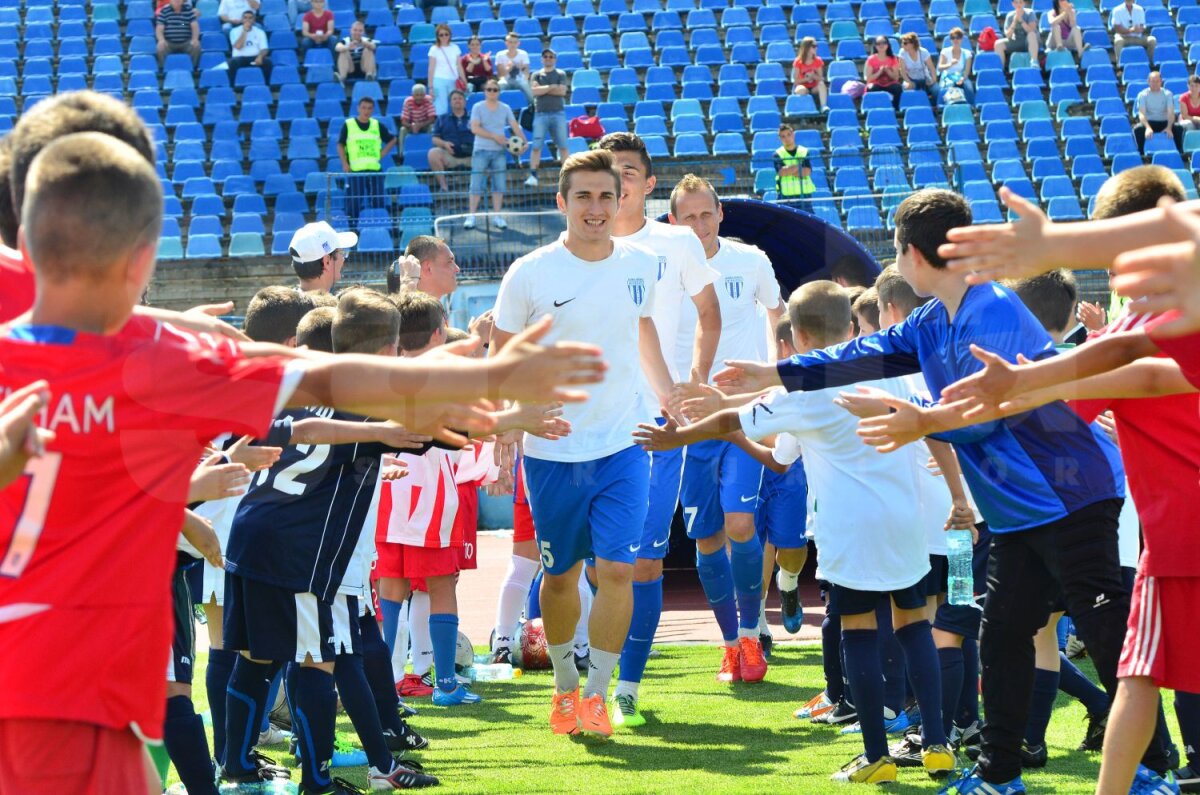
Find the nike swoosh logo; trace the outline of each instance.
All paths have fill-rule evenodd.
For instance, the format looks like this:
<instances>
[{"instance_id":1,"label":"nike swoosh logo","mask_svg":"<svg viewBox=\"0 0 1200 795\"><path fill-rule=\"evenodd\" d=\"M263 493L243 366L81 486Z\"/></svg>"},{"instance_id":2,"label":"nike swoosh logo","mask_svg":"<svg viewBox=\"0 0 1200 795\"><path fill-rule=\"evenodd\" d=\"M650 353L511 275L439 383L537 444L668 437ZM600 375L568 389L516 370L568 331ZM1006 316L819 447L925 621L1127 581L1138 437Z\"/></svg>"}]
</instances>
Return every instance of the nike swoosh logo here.
<instances>
[{"instance_id":1,"label":"nike swoosh logo","mask_svg":"<svg viewBox=\"0 0 1200 795\"><path fill-rule=\"evenodd\" d=\"M635 554L640 550L641 546L642 545L633 546L635 545L631 545L630 544L629 549L630 552Z\"/></svg>"},{"instance_id":2,"label":"nike swoosh logo","mask_svg":"<svg viewBox=\"0 0 1200 795\"><path fill-rule=\"evenodd\" d=\"M554 307L558 308L576 299L574 297L561 302L557 301L553 301Z\"/></svg>"},{"instance_id":3,"label":"nike swoosh logo","mask_svg":"<svg viewBox=\"0 0 1200 795\"><path fill-rule=\"evenodd\" d=\"M664 546L668 543L668 540L663 540L661 543L656 541L652 543L652 547L657 548Z\"/></svg>"},{"instance_id":4,"label":"nike swoosh logo","mask_svg":"<svg viewBox=\"0 0 1200 795\"><path fill-rule=\"evenodd\" d=\"M740 501L743 503L751 502L757 499L757 495L752 495L749 497L740 497Z\"/></svg>"}]
</instances>

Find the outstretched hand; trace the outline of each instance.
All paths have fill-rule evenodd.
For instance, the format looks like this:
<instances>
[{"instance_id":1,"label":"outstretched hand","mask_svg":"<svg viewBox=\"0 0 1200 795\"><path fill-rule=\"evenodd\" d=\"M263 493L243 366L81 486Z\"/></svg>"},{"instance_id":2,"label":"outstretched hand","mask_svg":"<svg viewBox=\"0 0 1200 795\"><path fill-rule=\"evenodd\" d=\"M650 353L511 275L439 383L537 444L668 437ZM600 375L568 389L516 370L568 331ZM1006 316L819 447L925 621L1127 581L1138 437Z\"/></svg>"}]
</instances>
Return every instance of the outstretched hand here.
<instances>
[{"instance_id":1,"label":"outstretched hand","mask_svg":"<svg viewBox=\"0 0 1200 795\"><path fill-rule=\"evenodd\" d=\"M858 385L855 392L840 392L837 398L833 402L840 407L859 418L873 417L889 413L890 408L883 398L892 396L888 392L874 387Z\"/></svg>"},{"instance_id":2,"label":"outstretched hand","mask_svg":"<svg viewBox=\"0 0 1200 795\"><path fill-rule=\"evenodd\" d=\"M551 328L551 316L546 316L509 340L495 358L497 369L497 380L490 389L491 397L530 402L560 401L566 403L582 402L588 398L587 392L569 387L602 382L607 367L602 358L602 351L595 345L571 342L561 342L546 346L539 344Z\"/></svg>"},{"instance_id":3,"label":"outstretched hand","mask_svg":"<svg viewBox=\"0 0 1200 795\"><path fill-rule=\"evenodd\" d=\"M969 347L972 354L984 364L984 368L942 389L941 398L943 404L969 400L988 406L997 407L1014 396L1019 390L1019 367L1012 365L1001 357L973 344ZM1027 364L1030 362L1023 356L1019 356L1017 364Z\"/></svg>"},{"instance_id":4,"label":"outstretched hand","mask_svg":"<svg viewBox=\"0 0 1200 795\"><path fill-rule=\"evenodd\" d=\"M889 395L879 399L888 407L891 413L860 419L857 433L865 443L876 448L881 453L893 452L903 446L923 438L928 434L928 424L926 420L926 410L908 401Z\"/></svg>"},{"instance_id":5,"label":"outstretched hand","mask_svg":"<svg viewBox=\"0 0 1200 795\"><path fill-rule=\"evenodd\" d=\"M49 398L48 384L44 381L37 381L12 392L0 401L0 488L6 486L22 473L28 460L43 454L45 444L54 439L54 433L35 426L35 417L46 405Z\"/></svg>"},{"instance_id":6,"label":"outstretched hand","mask_svg":"<svg viewBox=\"0 0 1200 795\"><path fill-rule=\"evenodd\" d=\"M781 383L776 365L772 363L740 360L726 360L724 369L715 374L712 381L716 387L727 394L736 394L755 393L773 386L780 386Z\"/></svg>"},{"instance_id":7,"label":"outstretched hand","mask_svg":"<svg viewBox=\"0 0 1200 795\"><path fill-rule=\"evenodd\" d=\"M663 412L665 422L662 426L651 423L643 423L639 424L633 434L635 442L645 450L653 452L659 452L674 449L685 445L679 437L679 423L667 413Z\"/></svg>"},{"instance_id":8,"label":"outstretched hand","mask_svg":"<svg viewBox=\"0 0 1200 795\"><path fill-rule=\"evenodd\" d=\"M966 279L969 284L981 284L990 280L1027 278L1053 269L1055 264L1047 252L1046 238L1051 222L1037 206L1003 186L999 192L1000 200L1018 216L1018 221L1002 224L974 225L952 229L947 234L947 242L938 248L938 255L947 260L949 269L966 273Z\"/></svg>"},{"instance_id":9,"label":"outstretched hand","mask_svg":"<svg viewBox=\"0 0 1200 795\"><path fill-rule=\"evenodd\" d=\"M683 417L689 421L696 421L722 410L724 394L718 389L710 385L702 383L685 382L674 385L669 402L669 409L672 414Z\"/></svg>"},{"instance_id":10,"label":"outstretched hand","mask_svg":"<svg viewBox=\"0 0 1200 795\"><path fill-rule=\"evenodd\" d=\"M1152 246L1120 254L1114 262L1111 286L1119 294L1135 299L1130 309L1139 312L1163 312L1177 309L1182 316L1158 327L1155 332L1168 336L1182 335L1200 330L1200 218L1177 204L1163 202L1167 222L1177 234L1191 239L1185 242Z\"/></svg>"}]
</instances>

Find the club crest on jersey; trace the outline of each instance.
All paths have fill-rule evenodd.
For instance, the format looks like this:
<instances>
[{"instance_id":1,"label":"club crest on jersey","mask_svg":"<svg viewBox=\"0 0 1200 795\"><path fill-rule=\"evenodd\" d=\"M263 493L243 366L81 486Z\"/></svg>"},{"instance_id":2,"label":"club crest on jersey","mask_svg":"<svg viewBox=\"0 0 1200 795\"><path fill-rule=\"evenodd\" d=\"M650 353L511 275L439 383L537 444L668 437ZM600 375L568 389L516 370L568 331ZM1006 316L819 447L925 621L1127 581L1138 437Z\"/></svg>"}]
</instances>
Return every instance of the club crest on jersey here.
<instances>
[{"instance_id":1,"label":"club crest on jersey","mask_svg":"<svg viewBox=\"0 0 1200 795\"><path fill-rule=\"evenodd\" d=\"M658 267L657 280L661 280L665 272L667 261L667 257L662 255L661 254L658 258Z\"/></svg>"},{"instance_id":2,"label":"club crest on jersey","mask_svg":"<svg viewBox=\"0 0 1200 795\"><path fill-rule=\"evenodd\" d=\"M627 280L627 286L632 299L637 306L641 306L645 298L645 284L643 279L639 278L631 278Z\"/></svg>"},{"instance_id":3,"label":"club crest on jersey","mask_svg":"<svg viewBox=\"0 0 1200 795\"><path fill-rule=\"evenodd\" d=\"M742 291L744 280L741 276L724 277L724 284L728 293L732 299L737 300L740 296Z\"/></svg>"}]
</instances>

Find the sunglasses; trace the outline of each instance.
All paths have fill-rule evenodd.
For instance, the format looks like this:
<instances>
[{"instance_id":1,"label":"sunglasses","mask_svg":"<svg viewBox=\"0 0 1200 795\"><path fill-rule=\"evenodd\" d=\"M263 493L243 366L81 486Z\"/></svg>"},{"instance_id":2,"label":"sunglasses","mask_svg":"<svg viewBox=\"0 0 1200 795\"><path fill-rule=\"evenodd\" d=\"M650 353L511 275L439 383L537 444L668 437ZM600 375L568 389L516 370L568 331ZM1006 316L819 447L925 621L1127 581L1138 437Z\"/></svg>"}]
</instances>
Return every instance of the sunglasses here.
<instances>
[{"instance_id":1,"label":"sunglasses","mask_svg":"<svg viewBox=\"0 0 1200 795\"><path fill-rule=\"evenodd\" d=\"M494 87L489 87L484 89L486 94L487 93L499 93L499 89Z\"/></svg>"}]
</instances>

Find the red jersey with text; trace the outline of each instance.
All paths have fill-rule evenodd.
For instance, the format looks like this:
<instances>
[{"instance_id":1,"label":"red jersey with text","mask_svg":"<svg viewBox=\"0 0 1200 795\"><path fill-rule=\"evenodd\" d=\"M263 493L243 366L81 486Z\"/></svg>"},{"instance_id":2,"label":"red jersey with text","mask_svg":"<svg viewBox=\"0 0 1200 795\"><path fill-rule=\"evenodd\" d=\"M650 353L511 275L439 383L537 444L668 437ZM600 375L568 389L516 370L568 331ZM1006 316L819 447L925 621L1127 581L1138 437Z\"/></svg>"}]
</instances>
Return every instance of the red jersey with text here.
<instances>
[{"instance_id":1,"label":"red jersey with text","mask_svg":"<svg viewBox=\"0 0 1200 795\"><path fill-rule=\"evenodd\" d=\"M0 245L0 323L7 322L17 317L31 308L35 297L35 284L34 273L19 251Z\"/></svg>"},{"instance_id":2,"label":"red jersey with text","mask_svg":"<svg viewBox=\"0 0 1200 795\"><path fill-rule=\"evenodd\" d=\"M459 500L455 479L455 461L459 451L433 448L421 455L405 454L396 456L407 468L407 476L394 481L383 483L381 487L376 541L435 549L461 546L463 541L460 529L455 527L455 518L458 510Z\"/></svg>"}]
</instances>

